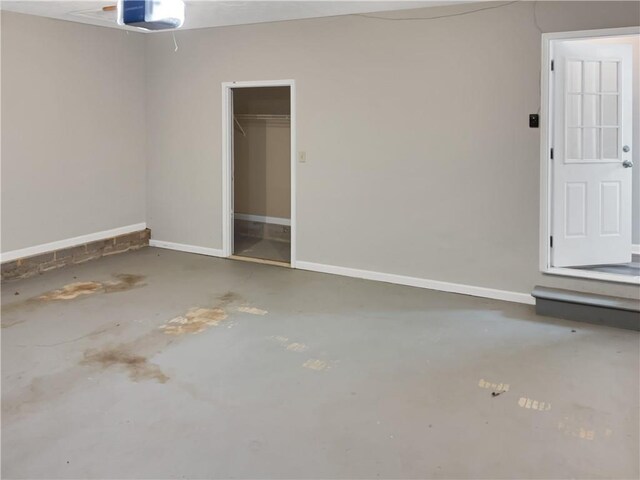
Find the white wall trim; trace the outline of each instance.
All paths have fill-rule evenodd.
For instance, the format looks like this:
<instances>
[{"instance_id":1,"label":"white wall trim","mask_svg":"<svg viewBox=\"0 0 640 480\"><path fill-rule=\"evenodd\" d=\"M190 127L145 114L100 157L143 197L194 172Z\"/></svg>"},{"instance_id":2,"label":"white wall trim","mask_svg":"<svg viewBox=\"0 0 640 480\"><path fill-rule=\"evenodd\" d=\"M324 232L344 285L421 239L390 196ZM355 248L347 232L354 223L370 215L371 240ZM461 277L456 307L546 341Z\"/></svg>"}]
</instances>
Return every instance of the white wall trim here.
<instances>
[{"instance_id":1,"label":"white wall trim","mask_svg":"<svg viewBox=\"0 0 640 480\"><path fill-rule=\"evenodd\" d=\"M154 239L150 239L149 246L154 247L185 252L217 257L225 257L223 250L205 247L163 241Z\"/></svg>"},{"instance_id":2,"label":"white wall trim","mask_svg":"<svg viewBox=\"0 0 640 480\"><path fill-rule=\"evenodd\" d=\"M632 254L635 254L640 255L640 244L636 244L632 245Z\"/></svg>"},{"instance_id":3,"label":"white wall trim","mask_svg":"<svg viewBox=\"0 0 640 480\"><path fill-rule=\"evenodd\" d=\"M278 225L291 226L291 220L287 218L274 217L268 216L257 215L249 214L235 213L234 216L235 219L249 221L265 223Z\"/></svg>"},{"instance_id":4,"label":"white wall trim","mask_svg":"<svg viewBox=\"0 0 640 480\"><path fill-rule=\"evenodd\" d=\"M315 263L303 261L297 261L297 267L298 269L377 281L428 289L452 293L462 294L531 305L535 304L535 299L529 294L467 285L393 274L329 265Z\"/></svg>"},{"instance_id":5,"label":"white wall trim","mask_svg":"<svg viewBox=\"0 0 640 480\"><path fill-rule=\"evenodd\" d=\"M290 262L291 268L296 268L297 244L297 229L296 225L297 199L297 136L296 91L295 79L285 80L243 81L221 82L222 94L222 203L223 256L228 257L232 255L233 235L232 215L231 208L232 204L231 161L231 140L233 131L231 109L231 89L240 88L286 86L290 87L290 114L291 136L291 218L290 222L291 232L291 258Z\"/></svg>"},{"instance_id":6,"label":"white wall trim","mask_svg":"<svg viewBox=\"0 0 640 480\"><path fill-rule=\"evenodd\" d=\"M610 274L566 268L551 267L551 249L549 239L552 234L551 221L551 174L550 155L552 126L550 122L551 100L553 95L550 69L551 53L551 44L552 40L573 39L585 39L599 37L634 35L640 34L640 26L629 27L576 31L543 33L541 37L541 72L540 151L540 184L539 267L541 272L548 274L591 279L610 282L625 283L638 283L633 278L625 275ZM636 244L632 248L632 253L637 253Z\"/></svg>"},{"instance_id":7,"label":"white wall trim","mask_svg":"<svg viewBox=\"0 0 640 480\"><path fill-rule=\"evenodd\" d=\"M3 263L32 256L89 243L143 230L147 228L146 222L116 228L52 242L6 252L1 254L0 262Z\"/></svg>"}]
</instances>

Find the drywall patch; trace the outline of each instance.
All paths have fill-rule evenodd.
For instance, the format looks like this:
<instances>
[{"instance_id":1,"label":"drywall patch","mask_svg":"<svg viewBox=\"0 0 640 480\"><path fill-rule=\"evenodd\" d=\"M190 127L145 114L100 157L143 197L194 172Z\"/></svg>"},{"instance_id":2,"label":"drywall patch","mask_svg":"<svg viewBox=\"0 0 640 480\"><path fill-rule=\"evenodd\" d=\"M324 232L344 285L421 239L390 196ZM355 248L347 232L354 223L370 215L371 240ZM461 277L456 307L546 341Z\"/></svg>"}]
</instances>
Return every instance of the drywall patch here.
<instances>
[{"instance_id":1,"label":"drywall patch","mask_svg":"<svg viewBox=\"0 0 640 480\"><path fill-rule=\"evenodd\" d=\"M217 326L228 317L224 309L219 307L213 308L208 308L192 307L182 316L175 317L165 324L159 327L165 334L172 335L198 334L213 326Z\"/></svg>"},{"instance_id":2,"label":"drywall patch","mask_svg":"<svg viewBox=\"0 0 640 480\"><path fill-rule=\"evenodd\" d=\"M518 401L518 405L523 408L528 409L540 411L547 411L551 410L551 403L532 399L525 397L521 397Z\"/></svg>"}]
</instances>

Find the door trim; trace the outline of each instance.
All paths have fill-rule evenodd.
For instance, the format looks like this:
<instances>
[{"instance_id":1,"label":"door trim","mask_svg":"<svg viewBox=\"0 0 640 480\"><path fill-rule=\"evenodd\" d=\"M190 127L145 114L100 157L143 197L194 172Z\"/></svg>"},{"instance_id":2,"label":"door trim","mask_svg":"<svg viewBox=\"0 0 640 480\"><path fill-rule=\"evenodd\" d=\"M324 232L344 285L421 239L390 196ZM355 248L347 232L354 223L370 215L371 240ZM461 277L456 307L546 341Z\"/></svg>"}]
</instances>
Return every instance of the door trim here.
<instances>
[{"instance_id":1,"label":"door trim","mask_svg":"<svg viewBox=\"0 0 640 480\"><path fill-rule=\"evenodd\" d=\"M222 252L224 257L230 257L234 254L231 250L233 232L234 232L231 215L232 196L231 163L231 141L233 129L233 117L230 108L231 89L236 88L269 87L290 87L290 95L291 153L291 252L290 268L296 268L296 257L297 253L296 244L297 235L296 218L296 203L297 199L296 188L297 181L296 166L297 150L296 141L297 137L296 126L296 95L295 80L290 79L286 80L242 81L222 82L222 201L223 245Z\"/></svg>"},{"instance_id":2,"label":"door trim","mask_svg":"<svg viewBox=\"0 0 640 480\"><path fill-rule=\"evenodd\" d=\"M543 33L541 41L541 92L540 125L541 129L540 142L540 191L539 268L542 273L571 277L584 278L612 282L640 285L640 278L622 275L561 267L551 267L551 255L550 238L552 230L551 225L551 188L552 184L550 150L552 144L551 137L553 129L550 116L551 108L551 100L553 96L550 65L551 59L551 42L555 40L570 39L574 40L616 36L640 35L640 27L625 27L617 28L563 32Z\"/></svg>"}]
</instances>

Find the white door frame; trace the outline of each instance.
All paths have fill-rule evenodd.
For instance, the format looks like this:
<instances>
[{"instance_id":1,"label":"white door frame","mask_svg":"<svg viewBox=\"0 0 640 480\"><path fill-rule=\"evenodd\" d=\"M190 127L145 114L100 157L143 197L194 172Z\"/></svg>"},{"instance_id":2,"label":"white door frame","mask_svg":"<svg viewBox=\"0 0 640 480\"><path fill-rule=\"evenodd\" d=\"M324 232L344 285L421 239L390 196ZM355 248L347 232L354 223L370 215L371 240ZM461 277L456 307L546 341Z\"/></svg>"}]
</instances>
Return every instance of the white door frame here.
<instances>
[{"instance_id":1,"label":"white door frame","mask_svg":"<svg viewBox=\"0 0 640 480\"><path fill-rule=\"evenodd\" d=\"M615 274L568 268L551 267L551 255L550 238L552 230L551 225L551 210L552 206L551 195L551 169L550 149L552 145L552 137L553 127L550 116L553 95L551 77L551 42L555 40L570 39L576 40L640 34L640 27L623 27L606 29L548 33L542 34L541 79L541 101L540 124L541 128L540 155L540 236L539 240L540 254L540 269L543 273L574 277L586 278L621 283L640 284L640 280L635 277ZM640 148L634 144L633 148Z\"/></svg>"},{"instance_id":2,"label":"white door frame","mask_svg":"<svg viewBox=\"0 0 640 480\"><path fill-rule=\"evenodd\" d=\"M234 229L232 223L231 210L233 189L231 176L232 168L231 140L233 131L233 113L230 108L231 89L241 88L270 87L290 87L291 155L291 257L290 264L291 268L295 268L296 262L296 185L297 181L296 168L297 149L296 144L296 99L295 80L287 80L245 81L222 82L222 176L223 240L223 257L229 257L233 255L232 249Z\"/></svg>"}]
</instances>

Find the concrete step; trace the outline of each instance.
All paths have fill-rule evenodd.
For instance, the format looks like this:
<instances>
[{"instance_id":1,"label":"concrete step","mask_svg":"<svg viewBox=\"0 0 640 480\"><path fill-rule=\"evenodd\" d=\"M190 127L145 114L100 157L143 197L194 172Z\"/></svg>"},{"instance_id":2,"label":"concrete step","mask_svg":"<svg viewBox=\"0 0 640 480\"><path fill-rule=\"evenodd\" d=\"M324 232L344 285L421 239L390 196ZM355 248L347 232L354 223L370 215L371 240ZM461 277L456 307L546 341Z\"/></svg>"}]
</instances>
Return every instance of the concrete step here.
<instances>
[{"instance_id":1,"label":"concrete step","mask_svg":"<svg viewBox=\"0 0 640 480\"><path fill-rule=\"evenodd\" d=\"M536 314L601 325L640 331L640 299L632 299L585 293L539 286L535 286L532 295L536 300Z\"/></svg>"}]
</instances>

